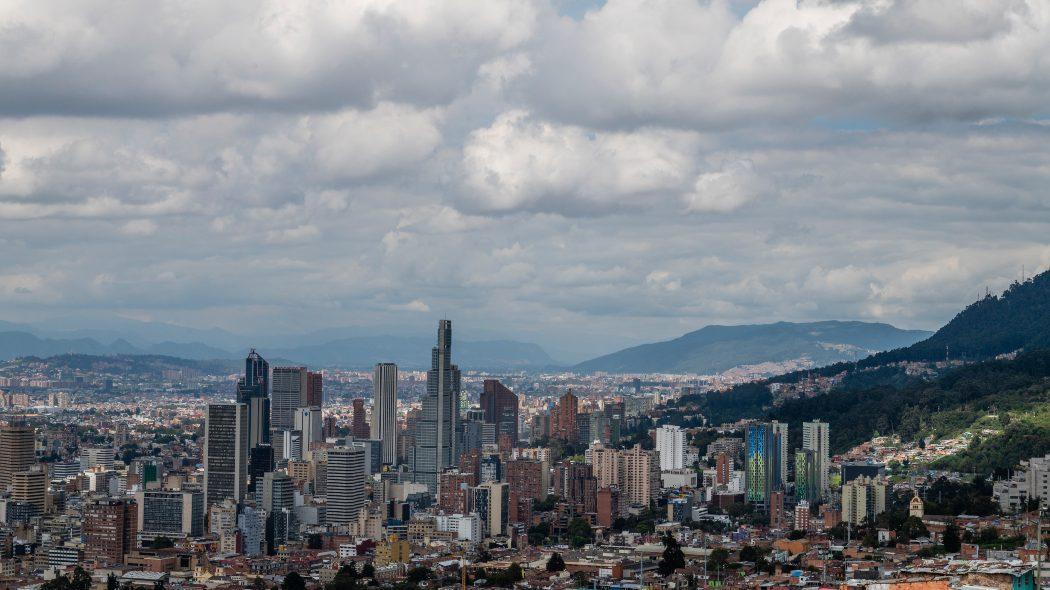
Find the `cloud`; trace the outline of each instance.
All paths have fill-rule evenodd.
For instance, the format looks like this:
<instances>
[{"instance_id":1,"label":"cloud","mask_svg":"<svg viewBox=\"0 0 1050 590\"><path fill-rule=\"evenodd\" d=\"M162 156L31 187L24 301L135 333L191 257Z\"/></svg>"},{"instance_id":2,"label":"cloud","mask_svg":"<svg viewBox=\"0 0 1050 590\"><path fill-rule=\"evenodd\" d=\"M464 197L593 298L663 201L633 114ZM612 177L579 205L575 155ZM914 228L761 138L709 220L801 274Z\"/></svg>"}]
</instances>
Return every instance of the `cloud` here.
<instances>
[{"instance_id":1,"label":"cloud","mask_svg":"<svg viewBox=\"0 0 1050 590\"><path fill-rule=\"evenodd\" d=\"M593 132L581 127L559 125L533 119L524 111L511 111L502 114L490 126L473 132L464 148L463 164L468 195L467 205L486 212L503 212L521 210L552 212L574 215L589 214L618 209L636 209L665 194L680 191L694 168L693 153L698 141L692 134L659 130L642 130L631 133Z\"/></svg>"},{"instance_id":2,"label":"cloud","mask_svg":"<svg viewBox=\"0 0 1050 590\"><path fill-rule=\"evenodd\" d=\"M752 162L745 160L737 160L724 164L719 170L700 174L694 184L694 190L683 197L687 211L694 212L728 212L739 208L761 196L765 183L755 172Z\"/></svg>"},{"instance_id":3,"label":"cloud","mask_svg":"<svg viewBox=\"0 0 1050 590\"><path fill-rule=\"evenodd\" d=\"M121 233L130 236L138 236L140 237L149 236L157 232L158 226L154 221L148 219L130 220L121 227Z\"/></svg>"}]
</instances>

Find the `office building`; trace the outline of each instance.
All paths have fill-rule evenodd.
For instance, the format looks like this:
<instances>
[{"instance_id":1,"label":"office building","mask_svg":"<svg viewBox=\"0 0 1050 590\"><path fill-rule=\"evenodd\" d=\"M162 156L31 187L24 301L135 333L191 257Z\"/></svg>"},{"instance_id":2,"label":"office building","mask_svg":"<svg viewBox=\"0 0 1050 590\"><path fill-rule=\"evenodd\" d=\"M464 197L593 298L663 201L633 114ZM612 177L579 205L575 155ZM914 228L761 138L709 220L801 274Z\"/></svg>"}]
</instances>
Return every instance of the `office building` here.
<instances>
[{"instance_id":1,"label":"office building","mask_svg":"<svg viewBox=\"0 0 1050 590\"><path fill-rule=\"evenodd\" d=\"M783 488L781 463L781 447L787 443L781 441L779 428L772 423L753 423L746 426L745 457L745 498L747 502L756 504L763 510L768 510L772 492Z\"/></svg>"},{"instance_id":2,"label":"office building","mask_svg":"<svg viewBox=\"0 0 1050 590\"><path fill-rule=\"evenodd\" d=\"M249 427L248 442L249 450L261 444L271 444L270 425L269 364L252 348L245 360L245 375L238 380L237 387L237 402L246 405L248 409L248 421Z\"/></svg>"},{"instance_id":3,"label":"office building","mask_svg":"<svg viewBox=\"0 0 1050 590\"><path fill-rule=\"evenodd\" d=\"M35 465L29 469L13 473L11 484L11 499L16 502L23 502L34 506L41 515L47 511L47 499L48 479L46 473L40 466Z\"/></svg>"},{"instance_id":4,"label":"office building","mask_svg":"<svg viewBox=\"0 0 1050 590\"><path fill-rule=\"evenodd\" d=\"M464 472L457 469L450 469L440 474L440 487L438 497L438 507L444 514L466 514L469 510L469 503L471 491L478 483L475 473L469 472Z\"/></svg>"},{"instance_id":5,"label":"office building","mask_svg":"<svg viewBox=\"0 0 1050 590\"><path fill-rule=\"evenodd\" d=\"M829 472L830 464L830 451L829 424L825 422L813 421L803 423L803 436L802 443L803 449L813 450L819 479L820 497L825 497L830 490Z\"/></svg>"},{"instance_id":6,"label":"office building","mask_svg":"<svg viewBox=\"0 0 1050 590\"><path fill-rule=\"evenodd\" d=\"M135 534L137 530L138 507L135 500L128 498L115 499L105 498L89 500L83 505L83 516L82 529L84 541L84 560L105 566L122 565L125 557L135 546Z\"/></svg>"},{"instance_id":7,"label":"office building","mask_svg":"<svg viewBox=\"0 0 1050 590\"><path fill-rule=\"evenodd\" d=\"M323 387L323 377L322 373L308 371L307 376L307 390L305 406L321 408L324 404Z\"/></svg>"},{"instance_id":8,"label":"office building","mask_svg":"<svg viewBox=\"0 0 1050 590\"><path fill-rule=\"evenodd\" d=\"M208 404L207 409L205 427L206 438L204 451L206 506L209 507L229 499L239 503L243 501L248 484L249 440L249 408L247 404Z\"/></svg>"},{"instance_id":9,"label":"office building","mask_svg":"<svg viewBox=\"0 0 1050 590\"><path fill-rule=\"evenodd\" d=\"M373 377L373 388L374 392L372 414L371 433L373 437L381 442L381 460L383 464L393 465L397 464L397 440L398 434L397 419L398 373L397 365L393 363L380 363L375 366Z\"/></svg>"},{"instance_id":10,"label":"office building","mask_svg":"<svg viewBox=\"0 0 1050 590\"><path fill-rule=\"evenodd\" d=\"M790 458L788 449L789 441L789 429L788 424L773 420L771 424L776 437L778 447L776 452L779 456L777 462L779 469L779 480L781 483L781 490L788 483L789 463Z\"/></svg>"},{"instance_id":11,"label":"office building","mask_svg":"<svg viewBox=\"0 0 1050 590\"><path fill-rule=\"evenodd\" d=\"M480 398L480 405L483 412L483 419L486 423L495 425L494 433L497 440L502 435L507 435L515 446L519 440L518 423L518 396L496 379L486 379L483 384L483 388Z\"/></svg>"},{"instance_id":12,"label":"office building","mask_svg":"<svg viewBox=\"0 0 1050 590\"><path fill-rule=\"evenodd\" d=\"M294 507L294 498L295 490L293 481L287 473L279 472L269 472L264 475L262 483L261 508L266 513L266 549L268 554L273 554L278 547L295 538L298 531L298 523L295 517Z\"/></svg>"},{"instance_id":13,"label":"office building","mask_svg":"<svg viewBox=\"0 0 1050 590\"><path fill-rule=\"evenodd\" d=\"M474 488L472 502L472 510L480 516L483 536L500 536L505 534L509 519L509 491L508 484L496 482L486 482Z\"/></svg>"},{"instance_id":14,"label":"office building","mask_svg":"<svg viewBox=\"0 0 1050 590\"><path fill-rule=\"evenodd\" d=\"M249 479L248 490L254 492L261 483L265 473L273 470L275 465L275 455L273 447L267 443L251 448L249 454Z\"/></svg>"},{"instance_id":15,"label":"office building","mask_svg":"<svg viewBox=\"0 0 1050 590\"><path fill-rule=\"evenodd\" d=\"M174 540L199 537L204 534L205 516L204 493L196 490L148 490L138 492L136 496L137 506L138 541L141 546L148 546L155 538L164 537Z\"/></svg>"},{"instance_id":16,"label":"office building","mask_svg":"<svg viewBox=\"0 0 1050 590\"><path fill-rule=\"evenodd\" d=\"M367 439L371 437L371 431L366 414L364 399L360 398L352 399L352 409L351 434L354 438L361 439Z\"/></svg>"},{"instance_id":17,"label":"office building","mask_svg":"<svg viewBox=\"0 0 1050 590\"><path fill-rule=\"evenodd\" d=\"M656 432L656 449L659 453L661 471L679 470L684 468L685 444L686 433L678 426L666 425L658 428Z\"/></svg>"},{"instance_id":18,"label":"office building","mask_svg":"<svg viewBox=\"0 0 1050 590\"><path fill-rule=\"evenodd\" d=\"M597 490L596 505L596 515L598 526L607 528L612 526L615 521L620 517L621 513L620 490L615 486L602 487Z\"/></svg>"},{"instance_id":19,"label":"office building","mask_svg":"<svg viewBox=\"0 0 1050 590\"><path fill-rule=\"evenodd\" d=\"M12 482L13 474L27 470L36 463L35 448L35 428L22 424L11 424L0 428L0 493L6 490Z\"/></svg>"},{"instance_id":20,"label":"office building","mask_svg":"<svg viewBox=\"0 0 1050 590\"><path fill-rule=\"evenodd\" d=\"M841 482L843 485L860 477L875 478L881 476L885 470L885 465L880 463L864 462L846 462L841 465L840 471L841 473Z\"/></svg>"},{"instance_id":21,"label":"office building","mask_svg":"<svg viewBox=\"0 0 1050 590\"><path fill-rule=\"evenodd\" d=\"M816 451L809 449L798 449L795 454L794 468L795 472L795 496L796 502L804 501L813 506L819 505L823 498L819 469L819 461Z\"/></svg>"},{"instance_id":22,"label":"office building","mask_svg":"<svg viewBox=\"0 0 1050 590\"><path fill-rule=\"evenodd\" d=\"M732 458L726 452L721 452L716 455L715 485L720 486L728 486L731 480L733 464Z\"/></svg>"},{"instance_id":23,"label":"office building","mask_svg":"<svg viewBox=\"0 0 1050 590\"><path fill-rule=\"evenodd\" d=\"M413 474L416 482L425 484L432 495L437 493L438 474L448 467L456 465L459 455L457 447L460 416L460 372L457 366L451 363L452 343L452 325L450 320L439 320L437 344L432 350L431 367L427 374L427 391L422 400L422 411L416 424L415 445L413 452Z\"/></svg>"},{"instance_id":24,"label":"office building","mask_svg":"<svg viewBox=\"0 0 1050 590\"><path fill-rule=\"evenodd\" d=\"M272 372L271 379L271 411L270 426L271 430L276 432L294 429L294 417L296 409L307 406L308 381L308 372L306 367L299 366L297 367L275 367Z\"/></svg>"},{"instance_id":25,"label":"office building","mask_svg":"<svg viewBox=\"0 0 1050 590\"><path fill-rule=\"evenodd\" d=\"M562 498L570 504L576 507L575 511L581 513L589 513L596 512L598 481L594 475L593 465L573 462L567 460L555 465L552 481L553 494Z\"/></svg>"},{"instance_id":26,"label":"office building","mask_svg":"<svg viewBox=\"0 0 1050 590\"><path fill-rule=\"evenodd\" d=\"M366 465L365 449L357 446L345 446L327 450L327 523L332 524L348 524L356 519L365 502L365 487Z\"/></svg>"},{"instance_id":27,"label":"office building","mask_svg":"<svg viewBox=\"0 0 1050 590\"><path fill-rule=\"evenodd\" d=\"M322 429L322 409L318 406L302 407L296 409L293 427L302 433L304 456L309 456L308 452L312 443L324 441Z\"/></svg>"},{"instance_id":28,"label":"office building","mask_svg":"<svg viewBox=\"0 0 1050 590\"><path fill-rule=\"evenodd\" d=\"M287 461L293 461L302 460L303 456L303 439L302 432L298 430L285 430L281 432L282 447L281 445L281 459Z\"/></svg>"},{"instance_id":29,"label":"office building","mask_svg":"<svg viewBox=\"0 0 1050 590\"><path fill-rule=\"evenodd\" d=\"M241 535L242 547L243 554L250 557L256 557L262 555L266 549L266 519L263 512L248 506L243 508L237 519L237 528Z\"/></svg>"}]
</instances>

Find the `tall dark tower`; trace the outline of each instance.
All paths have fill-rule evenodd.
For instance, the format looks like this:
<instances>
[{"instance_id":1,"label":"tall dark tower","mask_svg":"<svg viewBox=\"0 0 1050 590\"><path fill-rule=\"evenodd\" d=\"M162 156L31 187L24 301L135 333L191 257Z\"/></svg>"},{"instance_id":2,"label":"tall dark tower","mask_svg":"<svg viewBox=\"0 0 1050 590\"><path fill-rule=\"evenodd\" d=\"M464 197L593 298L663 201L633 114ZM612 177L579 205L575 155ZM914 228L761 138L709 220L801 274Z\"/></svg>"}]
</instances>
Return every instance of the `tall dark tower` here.
<instances>
[{"instance_id":1,"label":"tall dark tower","mask_svg":"<svg viewBox=\"0 0 1050 590\"><path fill-rule=\"evenodd\" d=\"M457 464L459 456L457 446L457 432L459 424L460 384L460 372L457 366L451 363L452 326L450 320L440 320L438 330L437 346L432 349L432 361L427 380L427 392L422 401L422 412L416 427L416 446L414 450L413 469L416 482L426 484L433 495L437 493L438 475L446 468Z\"/></svg>"},{"instance_id":2,"label":"tall dark tower","mask_svg":"<svg viewBox=\"0 0 1050 590\"><path fill-rule=\"evenodd\" d=\"M252 348L245 361L245 376L237 382L237 402L247 406L249 474L260 473L269 470L255 463L264 459L265 455L253 451L262 445L267 447L271 444L270 427L270 375L269 364ZM252 478L251 485L255 483Z\"/></svg>"}]
</instances>

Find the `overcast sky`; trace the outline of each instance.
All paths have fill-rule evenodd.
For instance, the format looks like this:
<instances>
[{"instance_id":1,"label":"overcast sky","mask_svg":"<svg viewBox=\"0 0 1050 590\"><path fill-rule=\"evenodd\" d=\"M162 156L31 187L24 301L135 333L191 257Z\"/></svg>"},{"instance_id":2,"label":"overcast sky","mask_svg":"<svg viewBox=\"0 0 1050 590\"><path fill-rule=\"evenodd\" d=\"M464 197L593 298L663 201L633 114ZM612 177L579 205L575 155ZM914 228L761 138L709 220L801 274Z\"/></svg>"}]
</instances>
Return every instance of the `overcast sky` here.
<instances>
[{"instance_id":1,"label":"overcast sky","mask_svg":"<svg viewBox=\"0 0 1050 590\"><path fill-rule=\"evenodd\" d=\"M100 312L245 333L359 325L374 331L431 332L438 317L455 319L459 338L505 335L560 350L604 352L629 343L673 336L711 323L860 318L914 328L936 328L987 287L1000 290L1022 273L1050 266L1050 2L999 0L764 1L756 3L686 0L358 0L318 2L61 2L0 2L0 318L17 321Z\"/></svg>"}]
</instances>

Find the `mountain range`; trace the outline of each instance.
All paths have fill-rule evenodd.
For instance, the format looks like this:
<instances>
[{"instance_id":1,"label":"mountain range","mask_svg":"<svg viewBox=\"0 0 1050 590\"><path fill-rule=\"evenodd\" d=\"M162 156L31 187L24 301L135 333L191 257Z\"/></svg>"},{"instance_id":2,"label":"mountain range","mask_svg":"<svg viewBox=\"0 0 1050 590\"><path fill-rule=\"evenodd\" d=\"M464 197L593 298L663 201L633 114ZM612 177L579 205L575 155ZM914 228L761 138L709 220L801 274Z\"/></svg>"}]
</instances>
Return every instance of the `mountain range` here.
<instances>
[{"instance_id":1,"label":"mountain range","mask_svg":"<svg viewBox=\"0 0 1050 590\"><path fill-rule=\"evenodd\" d=\"M771 324L726 326L712 325L671 340L632 347L577 364L573 369L579 372L666 373L717 373L734 367L765 362L778 362L807 358L818 366L865 357L875 352L907 346L930 336L930 332L919 330L903 330L887 324L852 321L823 321L806 323L779 322Z\"/></svg>"}]
</instances>

